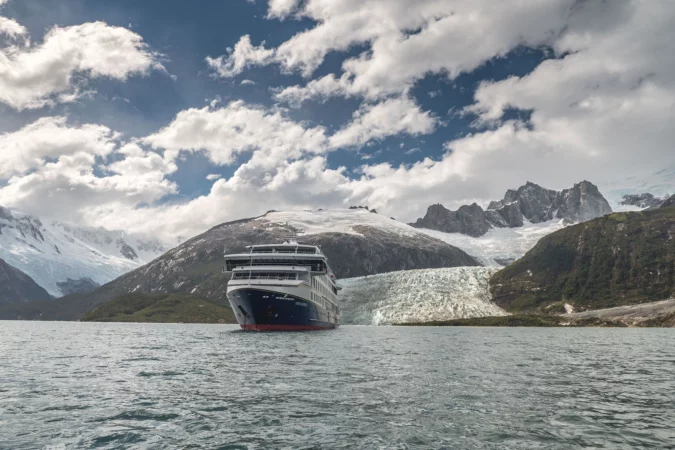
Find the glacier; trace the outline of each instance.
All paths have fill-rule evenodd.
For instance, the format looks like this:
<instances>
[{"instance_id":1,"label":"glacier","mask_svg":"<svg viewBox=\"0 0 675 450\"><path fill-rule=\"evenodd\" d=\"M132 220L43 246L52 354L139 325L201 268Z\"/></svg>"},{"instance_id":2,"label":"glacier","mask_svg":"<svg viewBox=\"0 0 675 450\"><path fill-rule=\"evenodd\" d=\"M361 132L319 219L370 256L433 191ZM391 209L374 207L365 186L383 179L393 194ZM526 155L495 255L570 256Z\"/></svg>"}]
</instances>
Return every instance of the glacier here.
<instances>
[{"instance_id":1,"label":"glacier","mask_svg":"<svg viewBox=\"0 0 675 450\"><path fill-rule=\"evenodd\" d=\"M481 263L487 266L496 267L507 265L511 262L520 258L528 251L543 237L565 227L562 220L554 220L535 224L527 222L521 227L513 228L492 228L484 236L474 237L458 233L449 233L417 227L418 231L454 246L479 259Z\"/></svg>"},{"instance_id":2,"label":"glacier","mask_svg":"<svg viewBox=\"0 0 675 450\"><path fill-rule=\"evenodd\" d=\"M491 267L458 267L454 268L407 270L339 280L338 284L343 288L338 295L341 309L341 323L364 325L383 325L395 323L413 323L476 317L509 315L505 311L491 302L488 286L488 279L498 270Z\"/></svg>"},{"instance_id":3,"label":"glacier","mask_svg":"<svg viewBox=\"0 0 675 450\"><path fill-rule=\"evenodd\" d=\"M69 280L89 279L99 284L103 284L152 260L164 253L165 249L158 241L133 236L123 231L108 230L101 228L81 227L57 221L43 221L36 217L0 207L0 258L30 276L39 285L57 298L64 294L58 284Z\"/></svg>"}]
</instances>

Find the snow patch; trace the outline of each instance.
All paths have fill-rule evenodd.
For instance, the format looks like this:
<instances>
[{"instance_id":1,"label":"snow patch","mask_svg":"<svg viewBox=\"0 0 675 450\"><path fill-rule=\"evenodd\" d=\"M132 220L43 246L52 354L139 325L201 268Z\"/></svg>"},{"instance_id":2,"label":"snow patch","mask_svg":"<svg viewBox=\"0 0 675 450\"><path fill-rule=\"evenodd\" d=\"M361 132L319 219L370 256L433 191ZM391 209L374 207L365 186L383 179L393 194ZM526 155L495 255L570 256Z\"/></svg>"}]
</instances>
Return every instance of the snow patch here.
<instances>
[{"instance_id":1,"label":"snow patch","mask_svg":"<svg viewBox=\"0 0 675 450\"><path fill-rule=\"evenodd\" d=\"M354 230L353 226L368 226L399 234L405 236L412 236L419 235L419 231L408 225L382 215L363 209L333 209L329 210L307 211L291 211L271 212L255 220L266 221L282 225L286 224L300 230L299 234L306 235L335 232L361 235L358 231Z\"/></svg>"},{"instance_id":2,"label":"snow patch","mask_svg":"<svg viewBox=\"0 0 675 450\"><path fill-rule=\"evenodd\" d=\"M339 284L343 287L339 297L341 308L341 322L347 324L364 324L381 325L395 323L409 323L489 316L509 315L490 301L488 282L490 276L496 272L496 268L476 267L457 267L453 268L408 270L340 280Z\"/></svg>"},{"instance_id":3,"label":"snow patch","mask_svg":"<svg viewBox=\"0 0 675 450\"><path fill-rule=\"evenodd\" d=\"M511 228L493 228L484 235L479 237L473 237L457 233L449 233L421 228L417 230L463 250L470 255L478 258L480 262L487 266L497 267L506 265L510 261L518 259L533 247L544 236L564 228L562 220L555 220L536 224L526 223L523 227Z\"/></svg>"}]
</instances>

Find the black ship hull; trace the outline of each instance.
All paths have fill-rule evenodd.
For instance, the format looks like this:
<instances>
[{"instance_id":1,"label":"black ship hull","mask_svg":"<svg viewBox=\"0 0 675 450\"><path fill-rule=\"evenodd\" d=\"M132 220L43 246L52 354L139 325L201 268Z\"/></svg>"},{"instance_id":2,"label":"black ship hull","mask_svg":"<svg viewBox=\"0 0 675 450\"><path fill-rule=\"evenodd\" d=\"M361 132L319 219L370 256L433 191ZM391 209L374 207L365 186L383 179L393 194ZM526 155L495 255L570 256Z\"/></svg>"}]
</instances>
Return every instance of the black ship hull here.
<instances>
[{"instance_id":1,"label":"black ship hull","mask_svg":"<svg viewBox=\"0 0 675 450\"><path fill-rule=\"evenodd\" d=\"M339 318L335 313L302 298L288 294L257 288L243 288L230 291L227 296L237 319L242 329L253 331L303 331L333 329L339 327Z\"/></svg>"}]
</instances>

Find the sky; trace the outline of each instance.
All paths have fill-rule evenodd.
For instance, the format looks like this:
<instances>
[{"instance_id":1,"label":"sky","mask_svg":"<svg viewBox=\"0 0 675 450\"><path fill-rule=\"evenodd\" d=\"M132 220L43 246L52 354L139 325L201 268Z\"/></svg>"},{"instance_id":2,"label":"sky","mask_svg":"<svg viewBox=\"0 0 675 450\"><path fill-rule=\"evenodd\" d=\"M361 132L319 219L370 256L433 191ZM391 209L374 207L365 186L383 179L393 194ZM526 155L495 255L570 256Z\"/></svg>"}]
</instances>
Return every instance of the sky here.
<instances>
[{"instance_id":1,"label":"sky","mask_svg":"<svg viewBox=\"0 0 675 450\"><path fill-rule=\"evenodd\" d=\"M259 215L269 210L335 208L362 204L403 221L413 221L435 202L451 208L474 202L484 205L529 180L556 190L586 179L598 185L607 196L649 191L658 195L675 192L675 6L671 0L417 0L230 0L223 2L193 2L173 0L0 0L0 205L51 219L154 236L168 243L181 241L222 222Z\"/></svg>"}]
</instances>

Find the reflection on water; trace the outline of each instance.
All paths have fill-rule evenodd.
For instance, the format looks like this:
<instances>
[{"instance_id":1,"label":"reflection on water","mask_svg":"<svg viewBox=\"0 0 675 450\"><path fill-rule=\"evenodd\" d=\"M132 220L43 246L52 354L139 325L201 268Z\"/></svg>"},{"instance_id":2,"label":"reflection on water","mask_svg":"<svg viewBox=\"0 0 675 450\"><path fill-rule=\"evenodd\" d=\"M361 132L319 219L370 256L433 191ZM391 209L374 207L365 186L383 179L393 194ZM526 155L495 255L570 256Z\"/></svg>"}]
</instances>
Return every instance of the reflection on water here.
<instances>
[{"instance_id":1,"label":"reflection on water","mask_svg":"<svg viewBox=\"0 0 675 450\"><path fill-rule=\"evenodd\" d=\"M542 329L343 327L334 331L307 333L243 333L228 325L178 325L0 322L0 448L31 448L49 446L72 448L186 447L199 448L483 448L668 447L675 440L675 330L625 329Z\"/></svg>"}]
</instances>

